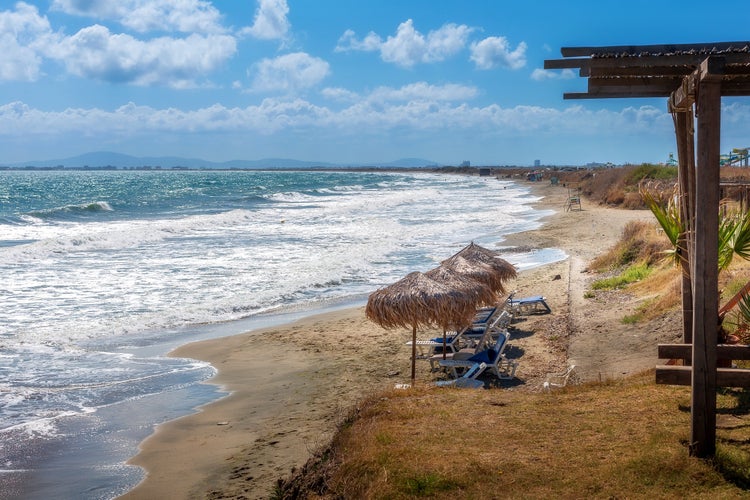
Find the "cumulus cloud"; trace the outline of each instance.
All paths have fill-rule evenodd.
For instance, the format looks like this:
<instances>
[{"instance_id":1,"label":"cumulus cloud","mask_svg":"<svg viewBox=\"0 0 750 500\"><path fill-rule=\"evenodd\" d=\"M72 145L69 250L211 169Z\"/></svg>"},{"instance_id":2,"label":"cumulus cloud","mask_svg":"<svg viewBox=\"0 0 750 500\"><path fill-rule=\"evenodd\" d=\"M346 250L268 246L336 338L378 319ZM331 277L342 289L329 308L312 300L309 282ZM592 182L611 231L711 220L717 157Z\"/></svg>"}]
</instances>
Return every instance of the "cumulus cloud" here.
<instances>
[{"instance_id":1,"label":"cumulus cloud","mask_svg":"<svg viewBox=\"0 0 750 500\"><path fill-rule=\"evenodd\" d=\"M99 109L71 109L49 112L34 109L19 101L0 106L0 132L5 138L64 133L109 135L115 133L129 135L158 132L193 134L209 131L270 133L289 130L336 131L343 133L376 133L407 128L413 131L483 131L488 134L505 135L551 134L559 135L561 131L571 131L577 136L637 134L652 135L662 130L668 138L672 136L672 121L666 110L652 106L628 107L621 110L591 110L579 105L562 109L534 106L503 107L496 104L473 106L462 100L452 98L450 89L434 88L435 99L411 98L420 86L378 91L336 110L299 98L265 98L258 104L241 108L231 108L218 104L194 110L184 110L173 108L157 108L128 103L111 111ZM738 122L747 123L750 118L750 109L743 107L724 107L724 111L738 115Z\"/></svg>"},{"instance_id":2,"label":"cumulus cloud","mask_svg":"<svg viewBox=\"0 0 750 500\"><path fill-rule=\"evenodd\" d=\"M330 100L344 102L354 102L360 99L359 94L350 90L338 87L328 87L321 90L321 95L326 98Z\"/></svg>"},{"instance_id":3,"label":"cumulus cloud","mask_svg":"<svg viewBox=\"0 0 750 500\"><path fill-rule=\"evenodd\" d=\"M252 90L259 92L291 92L308 88L316 85L324 79L330 72L330 65L322 59L311 56L303 52L297 52L270 59L266 58L257 63L250 72L253 76Z\"/></svg>"},{"instance_id":4,"label":"cumulus cloud","mask_svg":"<svg viewBox=\"0 0 750 500\"><path fill-rule=\"evenodd\" d=\"M72 15L85 16L101 20L113 20L128 28L138 32L161 31L177 31L187 33L220 33L225 31L221 24L221 14L210 2L201 0L53 0L52 8Z\"/></svg>"},{"instance_id":5,"label":"cumulus cloud","mask_svg":"<svg viewBox=\"0 0 750 500\"><path fill-rule=\"evenodd\" d=\"M361 40L357 39L356 34L353 30L347 29L341 37L340 37L334 50L336 52L361 51L375 51L379 50L382 44L382 40L380 36L373 32L369 32L367 36Z\"/></svg>"},{"instance_id":6,"label":"cumulus cloud","mask_svg":"<svg viewBox=\"0 0 750 500\"><path fill-rule=\"evenodd\" d=\"M383 61L409 68L419 63L429 63L442 61L460 52L466 45L468 37L473 30L466 25L446 24L440 28L429 32L426 36L415 29L412 20L409 19L399 25L395 35L389 36L384 42L377 33L371 32L364 38L360 40L352 30L347 30L338 40L335 51L339 52L356 51L379 51Z\"/></svg>"},{"instance_id":7,"label":"cumulus cloud","mask_svg":"<svg viewBox=\"0 0 750 500\"><path fill-rule=\"evenodd\" d=\"M177 88L196 86L196 78L204 76L217 68L236 52L236 40L228 35L203 35L193 34L183 39L164 37L143 41L126 34L113 34L104 26L94 25L83 29L74 35L47 49L48 57L59 60L71 74L110 82L143 85L164 84Z\"/></svg>"},{"instance_id":8,"label":"cumulus cloud","mask_svg":"<svg viewBox=\"0 0 750 500\"><path fill-rule=\"evenodd\" d=\"M290 26L287 16L289 12L289 8L286 0L259 0L258 8L255 15L254 22L252 26L242 31L242 34L248 34L256 38L268 40L277 39L282 39L286 36Z\"/></svg>"},{"instance_id":9,"label":"cumulus cloud","mask_svg":"<svg viewBox=\"0 0 750 500\"><path fill-rule=\"evenodd\" d=\"M525 66L526 62L525 54L527 46L524 42L519 43L515 50L512 50L508 41L505 37L499 37L493 36L471 44L471 54L470 58L475 64L478 69L488 70L498 67L513 69L519 69Z\"/></svg>"},{"instance_id":10,"label":"cumulus cloud","mask_svg":"<svg viewBox=\"0 0 750 500\"><path fill-rule=\"evenodd\" d=\"M559 79L572 79L577 77L574 71L570 69L564 69L561 71L554 71L537 68L532 71L531 76L532 79L538 81L550 80Z\"/></svg>"},{"instance_id":11,"label":"cumulus cloud","mask_svg":"<svg viewBox=\"0 0 750 500\"><path fill-rule=\"evenodd\" d=\"M0 11L0 51L3 55L0 59L0 81L36 81L40 76L42 60L38 52L38 47L43 41L52 36L52 30L46 17L40 16L36 7L19 1L15 6L15 11Z\"/></svg>"},{"instance_id":12,"label":"cumulus cloud","mask_svg":"<svg viewBox=\"0 0 750 500\"><path fill-rule=\"evenodd\" d=\"M418 82L397 88L385 87L380 87L374 90L367 98L370 101L376 102L395 101L463 101L472 99L477 96L478 90L474 87L456 84L436 85L431 85L425 82Z\"/></svg>"}]
</instances>

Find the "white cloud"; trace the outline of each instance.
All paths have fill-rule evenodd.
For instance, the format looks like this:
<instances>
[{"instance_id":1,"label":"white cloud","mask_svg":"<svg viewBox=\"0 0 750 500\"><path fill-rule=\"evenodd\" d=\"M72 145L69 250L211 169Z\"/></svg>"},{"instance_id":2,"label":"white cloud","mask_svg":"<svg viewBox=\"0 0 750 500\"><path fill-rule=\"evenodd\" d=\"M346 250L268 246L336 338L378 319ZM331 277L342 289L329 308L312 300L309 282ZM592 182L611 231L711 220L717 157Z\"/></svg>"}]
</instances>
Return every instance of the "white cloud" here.
<instances>
[{"instance_id":1,"label":"white cloud","mask_svg":"<svg viewBox=\"0 0 750 500\"><path fill-rule=\"evenodd\" d=\"M16 136L25 138L48 134L61 134L107 136L113 134L132 136L161 133L198 134L206 132L243 132L268 133L298 130L321 131L325 130L348 134L369 134L408 129L414 132L442 130L452 132L465 131L480 132L494 136L517 136L542 133L558 136L566 131L577 136L640 134L651 136L663 132L669 139L673 135L671 118L666 110L652 106L630 107L618 111L602 110L595 111L579 106L572 106L561 110L536 106L518 106L505 108L498 105L472 106L463 101L407 98L419 87L401 89L403 93L388 101L366 97L338 111L298 98L268 98L255 105L239 108L229 108L219 104L194 110L184 110L173 108L157 108L129 103L111 111L94 108L47 112L32 108L19 101L0 106L0 134L4 141ZM723 109L743 117L737 119L738 124L750 122L750 110L746 106ZM444 91L436 88L436 93L439 97Z\"/></svg>"},{"instance_id":2,"label":"white cloud","mask_svg":"<svg viewBox=\"0 0 750 500\"><path fill-rule=\"evenodd\" d=\"M511 50L508 40L504 37L495 37L493 36L472 44L471 47L471 55L470 59L475 63L477 68L485 70L501 67L512 69L519 69L525 66L526 63L525 54L527 46L524 42L519 43L515 50Z\"/></svg>"},{"instance_id":3,"label":"white cloud","mask_svg":"<svg viewBox=\"0 0 750 500\"><path fill-rule=\"evenodd\" d=\"M338 87L328 87L321 90L321 95L326 98L330 100L344 102L354 102L360 99L359 94L350 90Z\"/></svg>"},{"instance_id":4,"label":"white cloud","mask_svg":"<svg viewBox=\"0 0 750 500\"><path fill-rule=\"evenodd\" d=\"M457 84L448 84L439 86L427 84L426 82L417 82L400 88L382 87L377 88L367 96L367 100L372 102L403 101L462 101L469 100L477 96L478 92L476 88Z\"/></svg>"},{"instance_id":5,"label":"white cloud","mask_svg":"<svg viewBox=\"0 0 750 500\"><path fill-rule=\"evenodd\" d=\"M468 37L473 30L466 25L446 24L437 30L430 31L426 36L414 28L412 19L409 19L399 25L395 35L389 36L384 42L377 33L371 32L362 40L358 40L354 31L347 29L337 42L335 51L339 52L356 51L379 51L383 61L409 68L419 63L429 63L442 61L460 52L466 45Z\"/></svg>"},{"instance_id":6,"label":"white cloud","mask_svg":"<svg viewBox=\"0 0 750 500\"><path fill-rule=\"evenodd\" d=\"M254 19L254 24L250 27L242 31L242 34L249 34L256 38L268 40L275 39L283 39L286 35L290 27L287 17L289 10L286 0L259 0L259 4Z\"/></svg>"},{"instance_id":7,"label":"white cloud","mask_svg":"<svg viewBox=\"0 0 750 500\"><path fill-rule=\"evenodd\" d=\"M357 40L355 31L348 29L340 37L334 50L336 52L361 51L375 51L379 50L383 42L379 35L371 31L363 40Z\"/></svg>"},{"instance_id":8,"label":"white cloud","mask_svg":"<svg viewBox=\"0 0 750 500\"><path fill-rule=\"evenodd\" d=\"M550 80L559 79L572 79L577 77L574 71L570 69L564 69L561 71L554 71L537 68L532 71L531 76L532 79L538 81Z\"/></svg>"},{"instance_id":9,"label":"white cloud","mask_svg":"<svg viewBox=\"0 0 750 500\"><path fill-rule=\"evenodd\" d=\"M36 81L40 76L42 59L38 53L36 47L53 34L47 17L40 16L36 7L19 1L15 6L15 11L0 11L0 54L0 81Z\"/></svg>"},{"instance_id":10,"label":"white cloud","mask_svg":"<svg viewBox=\"0 0 750 500\"><path fill-rule=\"evenodd\" d=\"M177 31L187 33L220 33L225 31L221 24L221 14L210 2L201 0L53 0L52 8L72 15L85 16L103 20L113 20L131 29L139 32L160 31Z\"/></svg>"},{"instance_id":11,"label":"white cloud","mask_svg":"<svg viewBox=\"0 0 750 500\"><path fill-rule=\"evenodd\" d=\"M197 85L197 78L201 78L217 68L236 52L236 40L228 35L203 35L193 34L183 39L164 37L142 41L125 34L113 34L104 26L94 25L83 29L77 33L46 49L46 55L61 62L71 74L116 83L132 83L138 85L165 85L177 88L193 87Z\"/></svg>"},{"instance_id":12,"label":"white cloud","mask_svg":"<svg viewBox=\"0 0 750 500\"><path fill-rule=\"evenodd\" d=\"M251 71L254 75L252 86L252 90L260 92L274 91L291 92L315 86L325 78L330 72L330 65L325 61L302 52L297 52L270 59L266 58L257 63Z\"/></svg>"}]
</instances>

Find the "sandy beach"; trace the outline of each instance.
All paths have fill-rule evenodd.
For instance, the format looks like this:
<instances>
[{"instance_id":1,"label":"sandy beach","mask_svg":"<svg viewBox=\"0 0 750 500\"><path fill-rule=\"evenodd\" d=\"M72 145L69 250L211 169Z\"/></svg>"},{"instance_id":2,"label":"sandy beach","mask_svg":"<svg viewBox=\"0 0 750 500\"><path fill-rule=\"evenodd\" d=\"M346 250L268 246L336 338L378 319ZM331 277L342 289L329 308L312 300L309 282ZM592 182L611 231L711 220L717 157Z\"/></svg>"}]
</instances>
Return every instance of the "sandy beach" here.
<instances>
[{"instance_id":1,"label":"sandy beach","mask_svg":"<svg viewBox=\"0 0 750 500\"><path fill-rule=\"evenodd\" d=\"M291 324L185 345L170 355L206 360L218 369L218 375L211 381L230 393L227 397L199 409L197 413L158 426L129 463L143 467L147 473L145 480L122 498L135 499L168 498L268 498L277 478L288 475L293 468L302 466L314 450L325 444L340 421L363 396L409 380L410 348L405 344L412 332L404 330L384 330L365 318L363 306L305 318ZM656 365L656 343L677 338L679 322L667 322L659 328L640 331L619 321L636 303L625 298L615 304L583 298L593 275L585 271L589 261L617 241L626 223L632 220L652 220L651 212L614 209L590 205L584 199L581 211L564 211L567 189L538 182L533 192L545 197L537 206L557 211L545 221L543 229L516 234L499 244L503 247L562 248L569 256L566 260L526 271L508 286L519 295L545 295L553 314L526 317L516 323L506 353L520 362L515 379L494 390L539 391L545 375L575 362L581 379L600 380L642 371ZM442 375L430 372L428 363L418 363L417 381L429 382Z\"/></svg>"}]
</instances>

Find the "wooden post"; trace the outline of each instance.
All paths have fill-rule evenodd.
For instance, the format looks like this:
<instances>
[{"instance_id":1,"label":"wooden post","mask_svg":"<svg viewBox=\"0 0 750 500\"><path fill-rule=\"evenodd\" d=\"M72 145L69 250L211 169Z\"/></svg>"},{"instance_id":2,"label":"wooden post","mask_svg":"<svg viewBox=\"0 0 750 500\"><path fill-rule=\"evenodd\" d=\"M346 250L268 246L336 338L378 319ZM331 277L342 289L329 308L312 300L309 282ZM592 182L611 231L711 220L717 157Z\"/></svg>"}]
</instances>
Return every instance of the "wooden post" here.
<instances>
[{"instance_id":1,"label":"wooden post","mask_svg":"<svg viewBox=\"0 0 750 500\"><path fill-rule=\"evenodd\" d=\"M692 345L692 328L693 300L691 276L690 256L692 252L691 247L690 229L692 222L692 205L694 181L694 149L692 145L694 140L692 102L690 102L680 108L673 108L672 113L674 117L677 143L678 167L678 193L680 208L680 216L684 231L678 236L677 244L681 259L680 262L682 274L682 301L683 343ZM688 364L693 361L686 360Z\"/></svg>"},{"instance_id":2,"label":"wooden post","mask_svg":"<svg viewBox=\"0 0 750 500\"><path fill-rule=\"evenodd\" d=\"M721 75L723 71L724 61L722 57L709 56L701 65L697 96L697 154L694 245L692 273L693 297L693 341L692 396L691 415L692 419L690 453L701 458L711 456L715 453L716 421L716 348L718 332L718 235L719 213L719 177L721 98Z\"/></svg>"}]
</instances>

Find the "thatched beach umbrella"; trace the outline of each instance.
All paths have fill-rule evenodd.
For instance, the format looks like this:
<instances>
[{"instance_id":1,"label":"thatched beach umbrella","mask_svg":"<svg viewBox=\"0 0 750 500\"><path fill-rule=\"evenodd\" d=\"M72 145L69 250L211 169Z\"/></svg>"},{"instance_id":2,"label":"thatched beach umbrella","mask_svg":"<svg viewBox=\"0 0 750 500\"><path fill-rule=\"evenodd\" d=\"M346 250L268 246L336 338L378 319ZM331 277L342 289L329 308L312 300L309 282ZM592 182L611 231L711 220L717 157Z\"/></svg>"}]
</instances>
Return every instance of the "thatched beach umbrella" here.
<instances>
[{"instance_id":1,"label":"thatched beach umbrella","mask_svg":"<svg viewBox=\"0 0 750 500\"><path fill-rule=\"evenodd\" d=\"M504 283L517 277L517 270L513 265L501 258L498 253L480 246L472 242L451 257L441 262L441 267L445 267L458 273L486 284L494 291L498 293L505 293Z\"/></svg>"},{"instance_id":2,"label":"thatched beach umbrella","mask_svg":"<svg viewBox=\"0 0 750 500\"><path fill-rule=\"evenodd\" d=\"M412 272L400 280L369 295L365 312L368 318L385 328L412 327L412 358L411 377L413 385L415 378L416 342L417 328L439 326L447 327L469 324L475 313L477 302L477 294L471 291L458 289L429 277L419 272Z\"/></svg>"},{"instance_id":3,"label":"thatched beach umbrella","mask_svg":"<svg viewBox=\"0 0 750 500\"><path fill-rule=\"evenodd\" d=\"M494 304L497 300L497 296L494 290L490 286L467 275L458 272L450 268L442 266L439 266L429 271L425 272L425 275L433 279L449 286L473 297L475 313L477 307L481 306ZM446 359L446 350L447 344L446 331L449 325L443 325L443 359ZM457 331L469 326L470 322L459 325L453 325Z\"/></svg>"}]
</instances>

